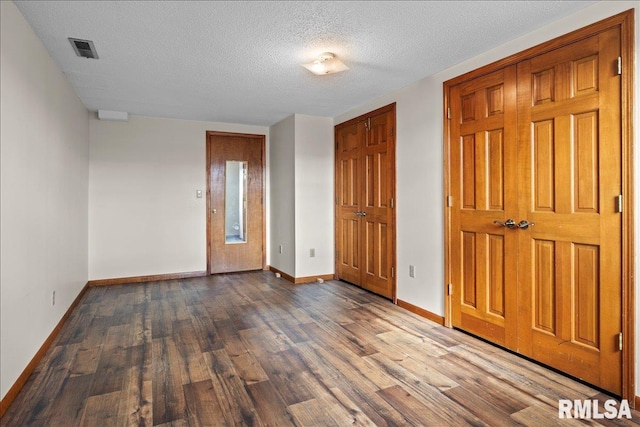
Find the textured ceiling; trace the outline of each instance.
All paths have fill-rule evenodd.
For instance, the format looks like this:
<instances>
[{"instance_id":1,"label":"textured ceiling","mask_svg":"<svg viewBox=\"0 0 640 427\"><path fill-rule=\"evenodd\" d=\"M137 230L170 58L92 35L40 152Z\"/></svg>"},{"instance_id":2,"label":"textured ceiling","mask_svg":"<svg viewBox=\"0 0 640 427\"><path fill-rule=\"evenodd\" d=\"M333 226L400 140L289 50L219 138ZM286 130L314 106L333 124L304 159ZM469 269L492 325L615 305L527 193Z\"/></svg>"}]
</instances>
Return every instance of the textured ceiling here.
<instances>
[{"instance_id":1,"label":"textured ceiling","mask_svg":"<svg viewBox=\"0 0 640 427\"><path fill-rule=\"evenodd\" d=\"M373 99L449 67L589 5L592 1L425 1L297 2L83 1L15 1L17 5L89 110L117 110L139 115L262 125L271 125L294 113L334 117ZM326 76L315 76L301 66L323 51L332 51L351 68L348 72ZM66 37L94 40L100 60L94 60L77 57Z\"/></svg>"}]
</instances>

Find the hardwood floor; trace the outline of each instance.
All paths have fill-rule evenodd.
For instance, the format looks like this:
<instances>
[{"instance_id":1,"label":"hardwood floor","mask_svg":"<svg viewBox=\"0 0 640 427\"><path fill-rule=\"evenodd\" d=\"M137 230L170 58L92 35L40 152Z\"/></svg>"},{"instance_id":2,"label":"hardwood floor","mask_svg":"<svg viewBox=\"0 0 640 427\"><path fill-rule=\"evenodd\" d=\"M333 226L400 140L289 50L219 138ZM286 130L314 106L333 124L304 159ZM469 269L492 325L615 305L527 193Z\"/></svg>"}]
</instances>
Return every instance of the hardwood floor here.
<instances>
[{"instance_id":1,"label":"hardwood floor","mask_svg":"<svg viewBox=\"0 0 640 427\"><path fill-rule=\"evenodd\" d=\"M224 425L317 426L376 425L380 426L519 425L537 426L568 425L581 421L558 419L558 399L599 399L601 411L607 395L454 330L436 325L359 288L333 281L317 284L294 285L265 271L152 283L90 288L63 328L59 336L1 421L3 426L154 426L203 426ZM592 425L638 425L640 414L632 410L633 419L585 421Z\"/></svg>"}]
</instances>

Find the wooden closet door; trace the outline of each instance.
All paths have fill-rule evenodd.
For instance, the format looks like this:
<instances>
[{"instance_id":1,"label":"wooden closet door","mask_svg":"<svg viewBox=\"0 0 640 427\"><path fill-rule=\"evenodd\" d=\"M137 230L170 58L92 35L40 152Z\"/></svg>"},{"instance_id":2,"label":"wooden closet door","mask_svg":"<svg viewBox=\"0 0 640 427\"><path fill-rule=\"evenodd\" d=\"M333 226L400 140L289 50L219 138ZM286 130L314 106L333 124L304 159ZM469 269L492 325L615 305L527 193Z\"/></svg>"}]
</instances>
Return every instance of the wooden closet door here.
<instances>
[{"instance_id":1,"label":"wooden closet door","mask_svg":"<svg viewBox=\"0 0 640 427\"><path fill-rule=\"evenodd\" d=\"M362 217L364 230L363 243L364 267L362 284L366 289L391 299L394 297L394 288L395 230L394 222L395 158L395 110L380 112L369 117L367 125L368 130L363 149L364 175L364 190L361 194Z\"/></svg>"},{"instance_id":2,"label":"wooden closet door","mask_svg":"<svg viewBox=\"0 0 640 427\"><path fill-rule=\"evenodd\" d=\"M516 191L516 70L514 66L453 87L451 91L451 157L450 161L452 206L451 211L451 237L452 325L510 348L516 346L516 285L517 229L499 225L514 220L518 213Z\"/></svg>"},{"instance_id":3,"label":"wooden closet door","mask_svg":"<svg viewBox=\"0 0 640 427\"><path fill-rule=\"evenodd\" d=\"M451 307L453 325L511 349L616 394L622 394L622 353L619 346L619 335L622 331L622 218L615 203L622 191L622 143L621 78L617 71L621 42L619 26L523 61L517 64L451 87L450 158L450 189L453 200L450 217L450 275L453 287Z\"/></svg>"},{"instance_id":4,"label":"wooden closet door","mask_svg":"<svg viewBox=\"0 0 640 427\"><path fill-rule=\"evenodd\" d=\"M366 134L365 121L357 121L335 129L336 153L335 187L336 195L336 273L339 278L354 284L361 286L362 282L363 260L362 242L363 228L360 214L361 198L363 191L363 162L362 149Z\"/></svg>"},{"instance_id":5,"label":"wooden closet door","mask_svg":"<svg viewBox=\"0 0 640 427\"><path fill-rule=\"evenodd\" d=\"M395 298L395 140L395 103L357 118L336 126L335 132L336 148L336 273L338 278L362 287L390 299Z\"/></svg>"},{"instance_id":6,"label":"wooden closet door","mask_svg":"<svg viewBox=\"0 0 640 427\"><path fill-rule=\"evenodd\" d=\"M621 85L616 65L620 50L620 30L616 28L518 64L519 163L520 167L518 195L521 201L519 218L536 224L519 232L519 352L617 394L621 393L621 352L618 346L618 335L621 331L622 279L622 223L615 202L622 190L621 141Z\"/></svg>"}]
</instances>

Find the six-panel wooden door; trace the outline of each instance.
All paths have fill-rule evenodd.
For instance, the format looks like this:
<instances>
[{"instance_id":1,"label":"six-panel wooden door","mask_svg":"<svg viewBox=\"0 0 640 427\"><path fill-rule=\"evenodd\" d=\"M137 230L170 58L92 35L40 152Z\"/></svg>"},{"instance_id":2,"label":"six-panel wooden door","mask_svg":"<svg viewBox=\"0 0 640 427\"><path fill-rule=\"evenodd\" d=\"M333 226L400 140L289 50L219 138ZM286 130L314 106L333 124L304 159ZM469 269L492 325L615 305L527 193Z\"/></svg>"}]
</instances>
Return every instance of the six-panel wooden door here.
<instances>
[{"instance_id":1,"label":"six-panel wooden door","mask_svg":"<svg viewBox=\"0 0 640 427\"><path fill-rule=\"evenodd\" d=\"M514 185L517 179L516 153L516 105L515 100L516 70L513 66L454 87L451 91L451 121L457 125L451 127L451 141L456 141L451 150L451 180L452 196L456 203L451 216L451 247L451 275L454 301L459 302L452 305L452 321L454 325L502 345L513 348L516 344L516 324L507 321L507 315L516 311L517 267L510 261L517 252L517 236L507 227L496 226L496 222L502 222L516 218L519 209Z\"/></svg>"},{"instance_id":2,"label":"six-panel wooden door","mask_svg":"<svg viewBox=\"0 0 640 427\"><path fill-rule=\"evenodd\" d=\"M395 104L388 106L336 126L335 130L336 152L336 273L339 278L391 299L395 298L395 211L394 207L395 179Z\"/></svg>"},{"instance_id":3,"label":"six-panel wooden door","mask_svg":"<svg viewBox=\"0 0 640 427\"><path fill-rule=\"evenodd\" d=\"M613 392L621 394L621 354L618 337L622 330L621 305L622 301L621 258L622 242L621 215L617 210L616 201L622 190L620 77L617 72L617 59L620 54L620 29L615 28L566 47L518 64L518 164L523 166L518 178L518 197L521 201L519 217L536 225L519 231L518 275L520 293L519 352Z\"/></svg>"},{"instance_id":4,"label":"six-panel wooden door","mask_svg":"<svg viewBox=\"0 0 640 427\"><path fill-rule=\"evenodd\" d=\"M451 240L452 324L617 394L622 392L622 361L618 338L622 328L622 221L615 203L622 190L620 77L617 71L617 59L620 54L620 30L616 27L565 47L522 61L515 65L452 87L450 91L451 120L450 131Z\"/></svg>"}]
</instances>

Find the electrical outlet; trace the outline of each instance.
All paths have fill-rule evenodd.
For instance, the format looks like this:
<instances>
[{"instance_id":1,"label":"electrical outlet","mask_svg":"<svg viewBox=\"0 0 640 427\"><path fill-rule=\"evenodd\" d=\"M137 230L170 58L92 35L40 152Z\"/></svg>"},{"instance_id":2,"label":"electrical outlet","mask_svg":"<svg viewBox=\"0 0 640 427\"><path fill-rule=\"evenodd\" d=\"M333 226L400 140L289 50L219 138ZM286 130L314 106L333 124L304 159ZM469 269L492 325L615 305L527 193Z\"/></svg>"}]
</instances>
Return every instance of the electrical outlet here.
<instances>
[{"instance_id":1,"label":"electrical outlet","mask_svg":"<svg viewBox=\"0 0 640 427\"><path fill-rule=\"evenodd\" d=\"M312 248L310 250L310 257L315 257L315 250L316 249Z\"/></svg>"},{"instance_id":2,"label":"electrical outlet","mask_svg":"<svg viewBox=\"0 0 640 427\"><path fill-rule=\"evenodd\" d=\"M282 254L283 252L283 245L279 245L279 253Z\"/></svg>"},{"instance_id":3,"label":"electrical outlet","mask_svg":"<svg viewBox=\"0 0 640 427\"><path fill-rule=\"evenodd\" d=\"M409 275L411 278L415 278L415 266L411 265L409 265Z\"/></svg>"},{"instance_id":4,"label":"electrical outlet","mask_svg":"<svg viewBox=\"0 0 640 427\"><path fill-rule=\"evenodd\" d=\"M196 190L196 197L198 198L202 198L202 190Z\"/></svg>"},{"instance_id":5,"label":"electrical outlet","mask_svg":"<svg viewBox=\"0 0 640 427\"><path fill-rule=\"evenodd\" d=\"M56 291L54 290L52 293L52 306L55 306L56 295Z\"/></svg>"}]
</instances>

